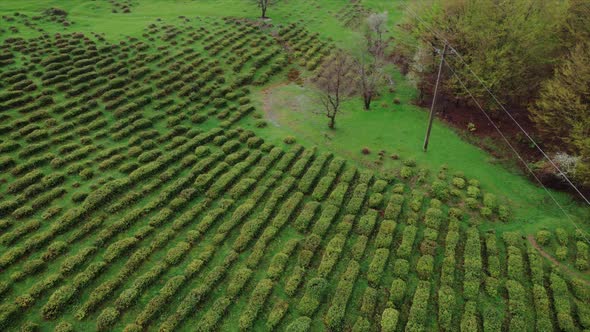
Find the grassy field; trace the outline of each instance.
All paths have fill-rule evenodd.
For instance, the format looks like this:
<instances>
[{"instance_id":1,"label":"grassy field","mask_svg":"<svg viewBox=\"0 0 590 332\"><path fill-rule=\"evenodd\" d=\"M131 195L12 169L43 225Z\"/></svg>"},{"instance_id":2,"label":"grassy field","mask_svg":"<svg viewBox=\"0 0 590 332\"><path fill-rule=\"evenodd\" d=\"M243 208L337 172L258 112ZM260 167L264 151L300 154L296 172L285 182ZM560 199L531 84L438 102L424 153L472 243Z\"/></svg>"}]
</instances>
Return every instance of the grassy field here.
<instances>
[{"instance_id":1,"label":"grassy field","mask_svg":"<svg viewBox=\"0 0 590 332\"><path fill-rule=\"evenodd\" d=\"M326 118L317 114L313 88L287 81L288 70L295 68L307 77L335 47L353 51L359 36L358 26L369 11L388 10L392 35L403 16L401 3L376 0L358 2L283 0L269 8L271 20L261 25L255 3L241 0L201 1L117 0L108 1L0 1L0 296L0 331L247 331L437 331L517 331L590 329L589 249L582 232L577 232L543 190L521 175L502 166L440 122L435 122L429 153L420 151L427 113L411 103L418 91L392 65L389 70L395 83L395 92L383 91L370 112L363 111L359 100L348 100L334 130L328 130ZM564 194L552 192L587 234L590 211Z\"/></svg>"}]
</instances>

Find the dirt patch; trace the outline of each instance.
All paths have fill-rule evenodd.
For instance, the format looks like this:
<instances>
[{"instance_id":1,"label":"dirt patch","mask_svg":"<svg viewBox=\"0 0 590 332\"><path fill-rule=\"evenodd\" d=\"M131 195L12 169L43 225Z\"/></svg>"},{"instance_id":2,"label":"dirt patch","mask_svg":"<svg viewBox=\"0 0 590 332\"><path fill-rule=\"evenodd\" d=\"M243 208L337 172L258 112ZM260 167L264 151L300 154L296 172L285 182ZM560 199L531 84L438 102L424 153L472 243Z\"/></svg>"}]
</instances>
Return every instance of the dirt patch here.
<instances>
[{"instance_id":1,"label":"dirt patch","mask_svg":"<svg viewBox=\"0 0 590 332\"><path fill-rule=\"evenodd\" d=\"M544 257L557 266L567 274L572 277L578 279L590 287L590 281L587 280L580 277L580 273L574 271L565 265L561 263L554 257L545 251L543 249L536 241L533 235L527 235L527 239L532 246Z\"/></svg>"},{"instance_id":2,"label":"dirt patch","mask_svg":"<svg viewBox=\"0 0 590 332\"><path fill-rule=\"evenodd\" d=\"M263 111L269 121L275 125L280 127L280 124L278 120L278 115L274 110L272 96L272 91L276 89L289 84L291 82L280 82L273 84L266 87L262 90L263 102Z\"/></svg>"}]
</instances>

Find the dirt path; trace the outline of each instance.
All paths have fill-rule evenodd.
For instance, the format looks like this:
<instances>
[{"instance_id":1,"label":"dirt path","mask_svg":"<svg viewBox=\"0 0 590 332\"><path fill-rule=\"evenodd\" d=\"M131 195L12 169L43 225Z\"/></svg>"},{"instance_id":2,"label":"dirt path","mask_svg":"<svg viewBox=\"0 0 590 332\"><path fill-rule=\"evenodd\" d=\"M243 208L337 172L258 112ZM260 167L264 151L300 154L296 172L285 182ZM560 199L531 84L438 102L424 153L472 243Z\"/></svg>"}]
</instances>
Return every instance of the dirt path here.
<instances>
[{"instance_id":1,"label":"dirt path","mask_svg":"<svg viewBox=\"0 0 590 332\"><path fill-rule=\"evenodd\" d=\"M578 272L574 271L565 265L559 262L556 258L552 256L548 253L543 250L541 246L537 242L532 234L527 236L529 242L541 255L550 261L564 271L569 275L578 279L590 287L590 281L586 280L587 279L582 278Z\"/></svg>"},{"instance_id":2,"label":"dirt path","mask_svg":"<svg viewBox=\"0 0 590 332\"><path fill-rule=\"evenodd\" d=\"M282 81L265 87L261 92L263 97L263 112L267 115L267 119L277 126L281 126L278 120L278 116L276 114L273 110L271 97L272 95L272 91L276 89L289 84L289 81Z\"/></svg>"}]
</instances>

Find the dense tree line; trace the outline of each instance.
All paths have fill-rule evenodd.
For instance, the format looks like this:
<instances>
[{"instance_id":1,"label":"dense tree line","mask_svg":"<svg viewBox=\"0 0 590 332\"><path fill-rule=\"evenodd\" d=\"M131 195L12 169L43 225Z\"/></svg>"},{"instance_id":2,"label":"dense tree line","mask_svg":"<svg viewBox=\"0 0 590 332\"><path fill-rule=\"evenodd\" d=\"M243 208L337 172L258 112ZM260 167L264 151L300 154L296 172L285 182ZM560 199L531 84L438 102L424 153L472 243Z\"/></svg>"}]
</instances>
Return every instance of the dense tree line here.
<instances>
[{"instance_id":1,"label":"dense tree line","mask_svg":"<svg viewBox=\"0 0 590 332\"><path fill-rule=\"evenodd\" d=\"M590 142L587 138L590 131L590 91L587 86L590 81L590 2L583 0L575 0L560 2L545 0L526 0L498 2L491 0L476 1L458 0L445 1L433 0L420 6L407 9L407 22L401 25L413 38L397 45L397 53L406 59L406 68L410 76L425 95L431 92L439 58L434 48L441 49L446 40L462 56L450 55L446 60L478 101L496 117L505 116L497 111L501 108L471 71L479 76L508 110L517 109L525 110L542 138L563 170L584 185L590 186ZM451 71L444 77L443 92L460 103L471 104L471 98Z\"/></svg>"}]
</instances>

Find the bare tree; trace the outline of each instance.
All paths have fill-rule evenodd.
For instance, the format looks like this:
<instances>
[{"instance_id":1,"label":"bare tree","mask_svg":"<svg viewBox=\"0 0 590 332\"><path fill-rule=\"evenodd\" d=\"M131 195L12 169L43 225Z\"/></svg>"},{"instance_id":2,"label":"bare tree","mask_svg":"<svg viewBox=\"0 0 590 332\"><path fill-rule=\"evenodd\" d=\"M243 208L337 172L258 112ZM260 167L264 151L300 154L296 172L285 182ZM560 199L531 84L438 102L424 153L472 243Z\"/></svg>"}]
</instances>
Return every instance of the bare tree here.
<instances>
[{"instance_id":1,"label":"bare tree","mask_svg":"<svg viewBox=\"0 0 590 332\"><path fill-rule=\"evenodd\" d=\"M363 99L364 110L370 110L370 105L374 98L378 95L379 89L385 82L385 76L383 63L378 58L372 58L364 52L361 52L360 56L355 59L355 68L358 74L358 89Z\"/></svg>"},{"instance_id":2,"label":"bare tree","mask_svg":"<svg viewBox=\"0 0 590 332\"><path fill-rule=\"evenodd\" d=\"M369 15L366 21L365 37L367 42L367 48L370 54L376 58L380 59L384 57L386 46L386 42L384 38L387 31L387 23L388 15L387 11L382 13L373 13Z\"/></svg>"},{"instance_id":3,"label":"bare tree","mask_svg":"<svg viewBox=\"0 0 590 332\"><path fill-rule=\"evenodd\" d=\"M356 67L359 79L359 90L362 96L365 110L370 110L370 106L373 99L378 93L378 89L385 82L384 65L385 50L387 45L384 36L387 31L387 12L382 13L373 13L367 18L366 23L364 37L364 45L361 44L358 48L360 53L356 58Z\"/></svg>"},{"instance_id":4,"label":"bare tree","mask_svg":"<svg viewBox=\"0 0 590 332\"><path fill-rule=\"evenodd\" d=\"M262 19L266 19L267 18L266 13L268 7L271 3L271 0L257 0L258 6L260 7L261 11L261 17Z\"/></svg>"},{"instance_id":5,"label":"bare tree","mask_svg":"<svg viewBox=\"0 0 590 332\"><path fill-rule=\"evenodd\" d=\"M328 125L330 129L334 129L336 116L340 113L341 103L348 98L354 93L357 83L356 73L354 69L354 60L348 55L344 51L338 50L326 59L318 69L316 75L312 78L312 82L318 87L318 98L323 107L322 113L330 120Z\"/></svg>"}]
</instances>

